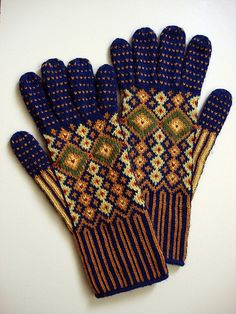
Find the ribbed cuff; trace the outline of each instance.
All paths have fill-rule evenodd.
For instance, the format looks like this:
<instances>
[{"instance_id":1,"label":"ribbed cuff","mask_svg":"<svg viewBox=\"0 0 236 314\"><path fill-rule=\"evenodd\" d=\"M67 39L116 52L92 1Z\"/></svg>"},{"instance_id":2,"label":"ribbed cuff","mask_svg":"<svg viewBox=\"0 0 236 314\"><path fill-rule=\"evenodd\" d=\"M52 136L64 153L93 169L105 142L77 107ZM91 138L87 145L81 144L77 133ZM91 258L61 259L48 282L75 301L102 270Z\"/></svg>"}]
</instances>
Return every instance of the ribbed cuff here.
<instances>
[{"instance_id":1,"label":"ribbed cuff","mask_svg":"<svg viewBox=\"0 0 236 314\"><path fill-rule=\"evenodd\" d=\"M101 298L110 296L124 292L130 291L135 289L140 288L147 286L149 286L155 283L160 282L168 278L168 274L166 274L161 277L157 279L153 279L149 281L147 281L131 286L114 290L104 294L105 293L101 294L94 295L98 298Z\"/></svg>"}]
</instances>

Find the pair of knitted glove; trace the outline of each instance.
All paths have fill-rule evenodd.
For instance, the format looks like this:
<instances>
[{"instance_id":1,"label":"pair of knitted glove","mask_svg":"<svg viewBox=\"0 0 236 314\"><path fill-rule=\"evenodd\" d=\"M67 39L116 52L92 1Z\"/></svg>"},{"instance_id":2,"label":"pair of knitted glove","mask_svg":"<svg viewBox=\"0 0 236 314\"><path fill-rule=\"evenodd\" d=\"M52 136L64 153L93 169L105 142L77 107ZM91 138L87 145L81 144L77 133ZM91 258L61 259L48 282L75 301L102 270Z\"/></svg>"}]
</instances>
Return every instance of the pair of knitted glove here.
<instances>
[{"instance_id":1,"label":"pair of knitted glove","mask_svg":"<svg viewBox=\"0 0 236 314\"><path fill-rule=\"evenodd\" d=\"M136 31L132 39L132 47L124 39L116 39L111 45L111 56L114 67L107 65L100 67L95 78L90 63L85 59L74 59L67 67L57 59L50 59L41 66L42 79L34 73L25 73L20 80L20 90L26 105L46 143L50 156L45 153L33 136L25 132L17 132L12 136L11 145L18 159L43 191L63 219L74 238L88 279L97 297L102 297L158 282L168 277L166 262L183 266L186 255L190 216L191 200L204 166L207 157L226 118L232 102L230 93L222 89L218 89L211 93L198 119L196 114L198 100L207 69L211 53L211 45L207 37L196 35L185 48L185 32L177 26L169 26L161 33L159 44L155 33L147 27ZM118 117L118 107L116 78L121 96L121 118Z\"/></svg>"}]
</instances>

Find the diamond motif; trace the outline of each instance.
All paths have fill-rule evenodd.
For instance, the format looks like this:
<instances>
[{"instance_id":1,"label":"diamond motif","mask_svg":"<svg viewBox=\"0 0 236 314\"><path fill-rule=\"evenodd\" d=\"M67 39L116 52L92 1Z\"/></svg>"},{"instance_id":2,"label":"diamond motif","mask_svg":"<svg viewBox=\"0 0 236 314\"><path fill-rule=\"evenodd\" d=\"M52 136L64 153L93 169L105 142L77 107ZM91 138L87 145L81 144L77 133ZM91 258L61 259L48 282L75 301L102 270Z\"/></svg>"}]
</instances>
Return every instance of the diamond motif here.
<instances>
[{"instance_id":1,"label":"diamond motif","mask_svg":"<svg viewBox=\"0 0 236 314\"><path fill-rule=\"evenodd\" d=\"M82 169L86 161L86 154L75 145L68 143L62 151L58 159L57 163L61 170L65 172L66 174L70 174L71 176L77 178Z\"/></svg>"},{"instance_id":2,"label":"diamond motif","mask_svg":"<svg viewBox=\"0 0 236 314\"><path fill-rule=\"evenodd\" d=\"M108 216L110 215L108 214L110 214L112 210L112 206L109 202L105 201L103 201L100 206L99 209L99 210Z\"/></svg>"},{"instance_id":3,"label":"diamond motif","mask_svg":"<svg viewBox=\"0 0 236 314\"><path fill-rule=\"evenodd\" d=\"M109 165L113 164L113 163L119 154L121 149L121 147L119 143L111 138L111 137L104 135L103 135L99 137L93 148L93 150L92 152L95 158L102 163L106 163L104 164Z\"/></svg>"},{"instance_id":4,"label":"diamond motif","mask_svg":"<svg viewBox=\"0 0 236 314\"><path fill-rule=\"evenodd\" d=\"M191 131L192 127L192 122L181 110L177 109L176 110L170 113L164 120L162 125L164 130L175 142L179 142L181 140Z\"/></svg>"},{"instance_id":5,"label":"diamond motif","mask_svg":"<svg viewBox=\"0 0 236 314\"><path fill-rule=\"evenodd\" d=\"M149 100L150 96L149 95L145 90L141 89L141 90L136 93L138 94L136 94L139 99L141 103L145 103Z\"/></svg>"},{"instance_id":6,"label":"diamond motif","mask_svg":"<svg viewBox=\"0 0 236 314\"><path fill-rule=\"evenodd\" d=\"M132 128L134 132L138 134L141 138L144 138L149 134L156 128L158 127L158 122L156 116L144 106L140 105L142 106L139 107L130 114L127 120L128 125Z\"/></svg>"},{"instance_id":7,"label":"diamond motif","mask_svg":"<svg viewBox=\"0 0 236 314\"><path fill-rule=\"evenodd\" d=\"M154 111L159 118L160 119L162 119L165 115L167 112L167 111L163 105L161 104L157 106L154 110Z\"/></svg>"},{"instance_id":8,"label":"diamond motif","mask_svg":"<svg viewBox=\"0 0 236 314\"><path fill-rule=\"evenodd\" d=\"M173 158L169 160L168 164L170 168L170 170L174 172L179 166L179 163L177 159Z\"/></svg>"},{"instance_id":9,"label":"diamond motif","mask_svg":"<svg viewBox=\"0 0 236 314\"><path fill-rule=\"evenodd\" d=\"M164 105L164 104L167 100L167 98L163 92L159 92L155 97L154 95L155 100L157 101L159 105Z\"/></svg>"},{"instance_id":10,"label":"diamond motif","mask_svg":"<svg viewBox=\"0 0 236 314\"><path fill-rule=\"evenodd\" d=\"M156 169L155 170L154 169L150 175L150 178L153 183L156 184L160 182L162 178L162 176L161 172Z\"/></svg>"},{"instance_id":11,"label":"diamond motif","mask_svg":"<svg viewBox=\"0 0 236 314\"><path fill-rule=\"evenodd\" d=\"M166 177L170 185L173 186L179 181L179 179L177 175L175 173L171 172L172 173L169 173Z\"/></svg>"}]
</instances>

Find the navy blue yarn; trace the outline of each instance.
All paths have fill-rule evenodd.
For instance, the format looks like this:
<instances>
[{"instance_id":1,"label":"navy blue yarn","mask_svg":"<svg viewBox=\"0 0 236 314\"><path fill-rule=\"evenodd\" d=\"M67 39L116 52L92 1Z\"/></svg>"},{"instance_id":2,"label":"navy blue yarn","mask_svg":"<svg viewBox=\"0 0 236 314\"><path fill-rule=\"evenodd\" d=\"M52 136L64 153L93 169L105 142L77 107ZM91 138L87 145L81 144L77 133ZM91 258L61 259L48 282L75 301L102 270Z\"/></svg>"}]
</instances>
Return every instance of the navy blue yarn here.
<instances>
[{"instance_id":1,"label":"navy blue yarn","mask_svg":"<svg viewBox=\"0 0 236 314\"><path fill-rule=\"evenodd\" d=\"M211 93L206 102L199 116L198 123L200 126L204 128L214 132L219 133L222 127L229 112L229 110L232 104L232 96L227 90L223 89L216 89Z\"/></svg>"},{"instance_id":2,"label":"navy blue yarn","mask_svg":"<svg viewBox=\"0 0 236 314\"><path fill-rule=\"evenodd\" d=\"M34 177L36 175L42 170L46 170L50 165L49 158L32 135L28 133L23 131L19 131L14 134L11 138L10 143L11 141L11 146L16 155L23 166L26 169L30 176Z\"/></svg>"}]
</instances>

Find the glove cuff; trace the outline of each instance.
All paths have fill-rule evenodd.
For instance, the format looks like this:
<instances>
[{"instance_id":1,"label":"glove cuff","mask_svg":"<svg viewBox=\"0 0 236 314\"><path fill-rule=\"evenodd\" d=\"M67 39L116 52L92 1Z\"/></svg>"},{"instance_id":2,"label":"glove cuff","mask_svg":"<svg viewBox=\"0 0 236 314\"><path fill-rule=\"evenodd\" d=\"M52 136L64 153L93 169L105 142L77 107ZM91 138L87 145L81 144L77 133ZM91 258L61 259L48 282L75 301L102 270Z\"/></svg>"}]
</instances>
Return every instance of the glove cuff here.
<instances>
[{"instance_id":1,"label":"glove cuff","mask_svg":"<svg viewBox=\"0 0 236 314\"><path fill-rule=\"evenodd\" d=\"M127 218L118 216L110 223L103 222L99 222L95 228L89 228L88 225L81 228L74 233L74 237L88 278L97 298L100 298L127 291L155 283L167 278L168 274L163 255L158 244L152 227L149 218L146 213L136 213Z\"/></svg>"}]
</instances>

